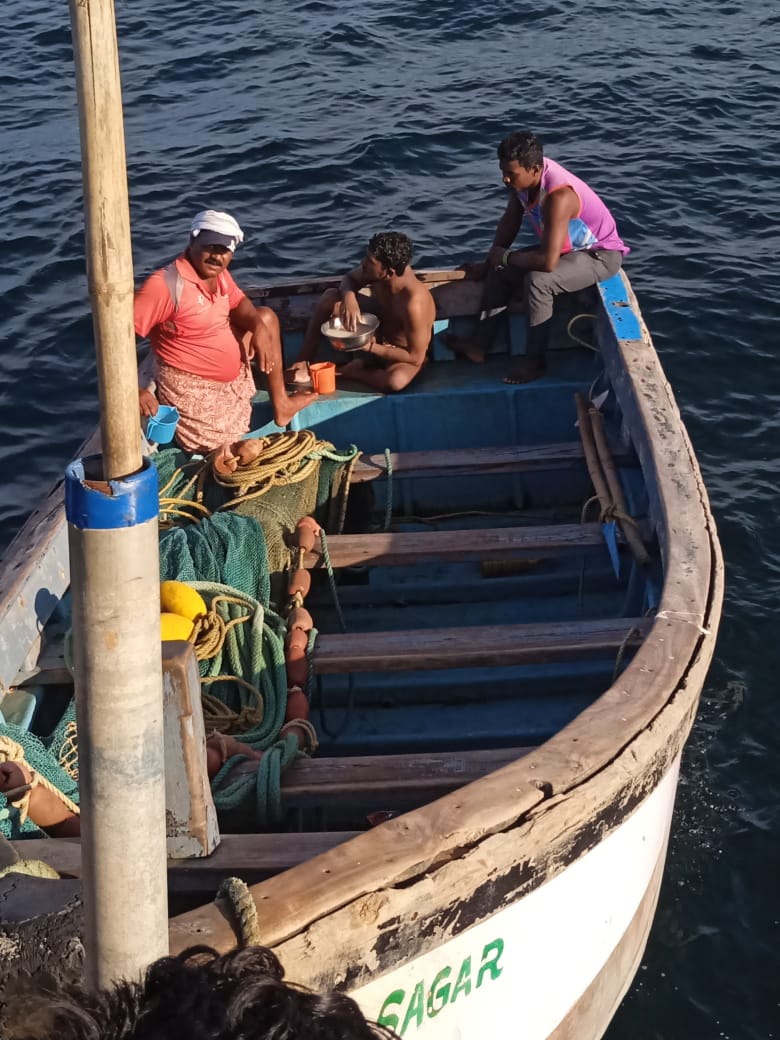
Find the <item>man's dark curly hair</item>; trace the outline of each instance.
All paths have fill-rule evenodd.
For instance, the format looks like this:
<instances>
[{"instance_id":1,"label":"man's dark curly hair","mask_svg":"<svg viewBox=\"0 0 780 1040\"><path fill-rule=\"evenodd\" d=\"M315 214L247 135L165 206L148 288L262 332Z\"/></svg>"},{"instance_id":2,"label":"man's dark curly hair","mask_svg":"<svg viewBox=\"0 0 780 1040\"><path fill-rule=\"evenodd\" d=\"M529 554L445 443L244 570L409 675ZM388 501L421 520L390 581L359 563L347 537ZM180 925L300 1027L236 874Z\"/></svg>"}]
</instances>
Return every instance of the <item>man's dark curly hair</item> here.
<instances>
[{"instance_id":1,"label":"man's dark curly hair","mask_svg":"<svg viewBox=\"0 0 780 1040\"><path fill-rule=\"evenodd\" d=\"M148 968L143 983L123 982L110 989L94 993L83 987L70 987L64 996L54 998L34 1015L26 1004L24 1024L11 1033L12 1040L393 1040L395 1033L365 1019L357 1004L347 995L335 992L320 994L283 982L284 970L275 955L265 947L250 947L220 955L206 946L193 947L177 956L161 958Z\"/></svg>"},{"instance_id":2,"label":"man's dark curly hair","mask_svg":"<svg viewBox=\"0 0 780 1040\"><path fill-rule=\"evenodd\" d=\"M529 170L534 167L543 165L543 150L542 143L536 135L529 131L517 131L510 134L499 143L497 150L499 161L504 163L515 161L521 166Z\"/></svg>"},{"instance_id":3,"label":"man's dark curly hair","mask_svg":"<svg viewBox=\"0 0 780 1040\"><path fill-rule=\"evenodd\" d=\"M395 275L401 275L410 262L413 251L413 243L407 235L397 232L383 232L373 235L368 244L368 251L374 256L386 267L394 271Z\"/></svg>"}]
</instances>

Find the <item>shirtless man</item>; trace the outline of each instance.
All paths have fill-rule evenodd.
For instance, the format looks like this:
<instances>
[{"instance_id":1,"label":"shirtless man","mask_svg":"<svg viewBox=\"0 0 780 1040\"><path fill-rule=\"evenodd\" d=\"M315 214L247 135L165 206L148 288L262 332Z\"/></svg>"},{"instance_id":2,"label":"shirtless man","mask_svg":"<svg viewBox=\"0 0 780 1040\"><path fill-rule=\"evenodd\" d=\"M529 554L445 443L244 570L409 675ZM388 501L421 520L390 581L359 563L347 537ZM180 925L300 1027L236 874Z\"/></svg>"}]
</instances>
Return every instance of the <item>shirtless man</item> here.
<instances>
[{"instance_id":1,"label":"shirtless man","mask_svg":"<svg viewBox=\"0 0 780 1040\"><path fill-rule=\"evenodd\" d=\"M368 243L368 250L359 267L346 274L337 289L327 290L320 299L306 331L299 359L293 369L300 379L300 371L315 357L321 334L321 325L333 316L338 316L345 328L351 331L358 327L361 311L375 313L381 321L375 335L340 371L341 376L361 382L381 392L396 392L405 388L420 371L425 361L435 319L435 304L429 289L419 281L409 263L412 255L412 241L405 235L395 231L375 234ZM357 293L363 287L371 287L372 296Z\"/></svg>"},{"instance_id":2,"label":"shirtless man","mask_svg":"<svg viewBox=\"0 0 780 1040\"><path fill-rule=\"evenodd\" d=\"M523 289L529 322L526 353L508 372L505 383L527 383L546 374L546 353L555 295L577 291L613 276L621 266L624 255L629 251L619 236L613 216L599 196L587 184L544 155L541 143L533 133L523 131L510 134L497 148L502 180L510 195L486 259L481 263L466 265L467 276L484 281L479 324L472 340L447 335L444 340L454 352L475 362L484 362L486 352L513 292ZM512 248L525 216L538 238L538 245L521 249Z\"/></svg>"}]
</instances>

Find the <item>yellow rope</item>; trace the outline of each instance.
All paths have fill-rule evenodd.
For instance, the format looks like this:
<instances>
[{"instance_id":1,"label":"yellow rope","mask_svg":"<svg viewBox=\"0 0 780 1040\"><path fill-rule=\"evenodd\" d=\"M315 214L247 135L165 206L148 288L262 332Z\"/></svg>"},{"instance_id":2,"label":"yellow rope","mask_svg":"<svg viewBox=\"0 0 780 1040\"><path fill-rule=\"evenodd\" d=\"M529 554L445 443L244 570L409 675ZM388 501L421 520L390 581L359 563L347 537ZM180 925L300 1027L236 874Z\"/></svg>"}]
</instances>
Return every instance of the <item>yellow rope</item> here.
<instances>
[{"instance_id":1,"label":"yellow rope","mask_svg":"<svg viewBox=\"0 0 780 1040\"><path fill-rule=\"evenodd\" d=\"M195 619L193 629L189 641L194 644L197 660L208 660L216 656L223 646L228 632L231 628L250 620L251 614L238 617L226 622L216 610L215 605L220 602L231 603L241 606L246 606L246 601L239 598L222 595L217 595L213 599L206 615L202 615Z\"/></svg>"},{"instance_id":2,"label":"yellow rope","mask_svg":"<svg viewBox=\"0 0 780 1040\"><path fill-rule=\"evenodd\" d=\"M234 930L242 947L261 944L257 907L245 882L235 877L228 877L221 882L214 900L215 904Z\"/></svg>"},{"instance_id":3,"label":"yellow rope","mask_svg":"<svg viewBox=\"0 0 780 1040\"><path fill-rule=\"evenodd\" d=\"M15 804L19 811L21 825L25 822L29 814L29 802L34 789L39 785L57 796L69 811L76 814L80 813L79 805L77 805L45 777L35 770L26 762L22 746L5 735L0 735L0 761L8 761L17 763L29 772L31 789Z\"/></svg>"},{"instance_id":4,"label":"yellow rope","mask_svg":"<svg viewBox=\"0 0 780 1040\"><path fill-rule=\"evenodd\" d=\"M257 688L241 677L228 674L201 679L201 697L205 724L226 734L241 734L253 729L262 722L264 715L264 703L262 694ZM229 708L218 698L205 692L202 687L218 681L229 681L238 683L250 691L256 698L256 705L245 705L238 713Z\"/></svg>"},{"instance_id":5,"label":"yellow rope","mask_svg":"<svg viewBox=\"0 0 780 1040\"><path fill-rule=\"evenodd\" d=\"M79 774L77 732L76 721L70 721L65 728L65 733L63 742L58 755L59 764L72 780L78 782Z\"/></svg>"},{"instance_id":6,"label":"yellow rope","mask_svg":"<svg viewBox=\"0 0 780 1040\"><path fill-rule=\"evenodd\" d=\"M243 501L260 496L274 486L300 482L306 479L320 461L314 458L301 465L302 460L316 448L317 437L311 430L291 431L262 438L260 442L262 447L260 455L250 463L227 475L219 473L213 467L213 455L209 457L212 478L218 484L236 492L234 499L221 508L231 508L239 498Z\"/></svg>"},{"instance_id":7,"label":"yellow rope","mask_svg":"<svg viewBox=\"0 0 780 1040\"><path fill-rule=\"evenodd\" d=\"M39 860L21 860L0 869L0 878L10 874L21 874L41 878L45 878L54 880L60 878L59 873L53 868L44 862Z\"/></svg>"},{"instance_id":8,"label":"yellow rope","mask_svg":"<svg viewBox=\"0 0 780 1040\"><path fill-rule=\"evenodd\" d=\"M264 716L264 699L260 690L240 676L226 674L201 678L201 698L203 706L204 718L210 728L226 733L244 733L260 724ZM246 601L238 597L217 594L212 600L208 613L204 616L196 618L190 640L194 644L196 659L201 660L211 660L220 652L230 629L251 619L252 615L248 614L225 621L216 609L216 604L222 602L246 607ZM255 704L243 706L239 713L229 708L218 698L205 692L205 687L220 680L237 683L247 689L254 696Z\"/></svg>"},{"instance_id":9,"label":"yellow rope","mask_svg":"<svg viewBox=\"0 0 780 1040\"><path fill-rule=\"evenodd\" d=\"M307 747L304 752L308 755L312 755L317 749L319 745L318 735L314 726L309 720L301 719L294 719L285 723L281 728L279 732L279 737L283 738L292 727L302 729L306 732L307 740Z\"/></svg>"}]
</instances>

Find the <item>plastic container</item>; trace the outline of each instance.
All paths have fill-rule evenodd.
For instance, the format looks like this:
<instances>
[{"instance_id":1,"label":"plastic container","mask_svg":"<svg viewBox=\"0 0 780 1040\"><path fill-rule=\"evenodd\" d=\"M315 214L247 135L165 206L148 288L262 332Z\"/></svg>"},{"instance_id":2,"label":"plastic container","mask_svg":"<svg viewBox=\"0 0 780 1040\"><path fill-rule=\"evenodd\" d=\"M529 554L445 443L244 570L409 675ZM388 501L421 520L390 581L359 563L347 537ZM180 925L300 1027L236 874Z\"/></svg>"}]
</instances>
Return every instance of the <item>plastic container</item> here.
<instances>
[{"instance_id":1,"label":"plastic container","mask_svg":"<svg viewBox=\"0 0 780 1040\"><path fill-rule=\"evenodd\" d=\"M171 442L174 436L179 418L179 413L175 407L163 405L159 405L157 413L147 419L146 436L147 440L159 444L167 444Z\"/></svg>"},{"instance_id":2,"label":"plastic container","mask_svg":"<svg viewBox=\"0 0 780 1040\"><path fill-rule=\"evenodd\" d=\"M309 367L314 389L318 394L327 394L336 391L336 367L334 363L330 362L313 363Z\"/></svg>"}]
</instances>

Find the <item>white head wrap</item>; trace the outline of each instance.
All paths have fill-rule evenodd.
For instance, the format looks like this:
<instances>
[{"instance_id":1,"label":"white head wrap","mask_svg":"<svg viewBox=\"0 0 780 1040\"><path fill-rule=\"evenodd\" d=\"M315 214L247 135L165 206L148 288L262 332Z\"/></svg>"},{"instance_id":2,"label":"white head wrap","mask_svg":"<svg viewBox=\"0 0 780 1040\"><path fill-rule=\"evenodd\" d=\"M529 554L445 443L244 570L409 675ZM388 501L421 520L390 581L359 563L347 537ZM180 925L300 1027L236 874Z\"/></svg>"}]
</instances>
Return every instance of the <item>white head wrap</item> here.
<instances>
[{"instance_id":1,"label":"white head wrap","mask_svg":"<svg viewBox=\"0 0 780 1040\"><path fill-rule=\"evenodd\" d=\"M225 212L212 210L205 210L198 213L193 219L190 231L192 237L203 236L200 241L225 245L232 253L237 245L244 241L244 233L236 220L229 214Z\"/></svg>"}]
</instances>

